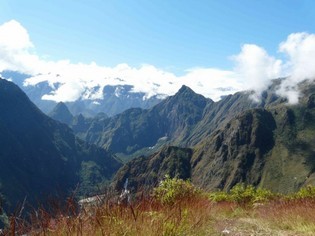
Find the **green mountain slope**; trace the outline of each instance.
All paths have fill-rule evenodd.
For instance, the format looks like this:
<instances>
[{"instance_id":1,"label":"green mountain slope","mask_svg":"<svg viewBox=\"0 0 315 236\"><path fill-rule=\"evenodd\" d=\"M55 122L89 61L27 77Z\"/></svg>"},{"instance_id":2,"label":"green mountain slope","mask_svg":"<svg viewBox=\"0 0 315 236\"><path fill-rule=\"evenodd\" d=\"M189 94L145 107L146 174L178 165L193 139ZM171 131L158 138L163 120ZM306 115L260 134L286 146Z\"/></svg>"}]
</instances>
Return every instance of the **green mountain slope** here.
<instances>
[{"instance_id":1,"label":"green mountain slope","mask_svg":"<svg viewBox=\"0 0 315 236\"><path fill-rule=\"evenodd\" d=\"M314 84L305 90L301 101L298 105L290 106L279 104L266 109L250 110L244 113L240 116L232 120L222 129L215 132L212 136L196 147L192 163L193 168L192 177L193 181L200 186L211 189L215 188L228 189L238 182L244 182L258 186L257 185L279 192L292 192L307 184L315 184L314 166L315 148L314 137L315 139L315 112L313 104L314 96Z\"/></svg>"},{"instance_id":2,"label":"green mountain slope","mask_svg":"<svg viewBox=\"0 0 315 236\"><path fill-rule=\"evenodd\" d=\"M93 145L89 145L78 139L74 135L71 129L65 125L53 120L42 113L14 83L0 79L0 180L1 192L5 197L7 203L11 203L13 208L16 202L21 201L26 197L29 202L34 203L43 197L57 193L66 194L77 185L81 183L79 190L80 194L86 194L91 191L95 190L97 184L103 184L110 179L112 175L121 165L114 157L107 152ZM93 168L98 169L98 174L88 172Z\"/></svg>"}]
</instances>

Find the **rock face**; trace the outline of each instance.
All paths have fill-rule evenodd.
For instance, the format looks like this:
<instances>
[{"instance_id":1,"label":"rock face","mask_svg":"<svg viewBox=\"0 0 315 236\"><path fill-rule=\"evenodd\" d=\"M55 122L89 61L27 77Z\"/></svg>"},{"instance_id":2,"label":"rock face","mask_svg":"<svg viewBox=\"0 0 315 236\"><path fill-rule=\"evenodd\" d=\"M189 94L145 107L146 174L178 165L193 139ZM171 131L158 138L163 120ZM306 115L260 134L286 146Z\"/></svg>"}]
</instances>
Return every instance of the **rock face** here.
<instances>
[{"instance_id":1,"label":"rock face","mask_svg":"<svg viewBox=\"0 0 315 236\"><path fill-rule=\"evenodd\" d=\"M66 194L77 185L81 183L79 191L82 195L96 188L98 184L103 184L110 179L112 175L121 165L113 156L104 150L99 148L94 145L90 145L76 138L71 129L65 125L53 120L40 111L16 85L6 80L0 79L0 127L0 191L4 196L7 202L13 205L17 202L22 201L26 195L28 201L34 203L42 197L46 197L55 193Z\"/></svg>"},{"instance_id":2,"label":"rock face","mask_svg":"<svg viewBox=\"0 0 315 236\"><path fill-rule=\"evenodd\" d=\"M229 189L239 182L246 182L257 186L260 182L265 162L265 156L271 149L274 145L274 141L273 132L276 128L276 124L271 113L264 109L253 109L245 112L231 121L221 130L214 132L212 136L195 149L194 157L192 160L193 171L192 176L195 183L203 188L216 189Z\"/></svg>"}]
</instances>

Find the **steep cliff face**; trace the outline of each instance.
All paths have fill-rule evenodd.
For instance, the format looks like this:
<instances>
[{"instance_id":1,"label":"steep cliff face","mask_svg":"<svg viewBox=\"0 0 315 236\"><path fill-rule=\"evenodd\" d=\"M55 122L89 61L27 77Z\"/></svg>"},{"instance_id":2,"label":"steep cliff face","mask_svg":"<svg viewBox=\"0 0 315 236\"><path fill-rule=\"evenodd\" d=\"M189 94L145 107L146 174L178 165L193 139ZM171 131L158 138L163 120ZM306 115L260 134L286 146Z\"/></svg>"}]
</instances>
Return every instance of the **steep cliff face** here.
<instances>
[{"instance_id":1,"label":"steep cliff face","mask_svg":"<svg viewBox=\"0 0 315 236\"><path fill-rule=\"evenodd\" d=\"M227 123L225 127L221 130L216 131L211 137L195 148L192 164L193 169L192 176L193 182L202 187L210 189L218 188L227 190L239 182L246 182L254 185L258 185L260 181L265 162L265 156L274 145L274 141L273 132L276 127L276 124L271 113L264 109L255 109L246 112Z\"/></svg>"},{"instance_id":2,"label":"steep cliff face","mask_svg":"<svg viewBox=\"0 0 315 236\"><path fill-rule=\"evenodd\" d=\"M301 187L309 184L314 185L315 183L315 131L315 109L308 106L292 106L294 107L272 110L277 123L277 129L275 132L275 145L268 156L262 177L261 185L273 190L283 192L290 192L295 191Z\"/></svg>"},{"instance_id":3,"label":"steep cliff face","mask_svg":"<svg viewBox=\"0 0 315 236\"><path fill-rule=\"evenodd\" d=\"M229 122L222 128L214 132L210 137L194 148L195 151L192 160L192 181L198 185L208 189L229 189L235 184L239 182L243 182L259 186L265 187L274 191L283 193L295 191L302 186L309 184L315 184L314 166L315 146L314 142L315 132L314 85L310 84L302 84L302 91L299 105L289 105L278 101L272 104L268 104L266 109L254 109L246 111Z\"/></svg>"},{"instance_id":4,"label":"steep cliff face","mask_svg":"<svg viewBox=\"0 0 315 236\"><path fill-rule=\"evenodd\" d=\"M215 103L208 104L204 110L203 117L198 123L191 134L186 140L186 142L189 146L193 146L197 144L210 136L213 132L219 128L223 128L230 120L234 118L238 115L248 110L256 108L266 108L275 106L281 104L285 104L286 100L275 93L277 87L281 83L282 79L273 80L273 84L266 90L261 94L261 99L258 101L253 100L251 97L253 95L252 92L247 91L235 93L235 94L226 96L221 100Z\"/></svg>"}]
</instances>

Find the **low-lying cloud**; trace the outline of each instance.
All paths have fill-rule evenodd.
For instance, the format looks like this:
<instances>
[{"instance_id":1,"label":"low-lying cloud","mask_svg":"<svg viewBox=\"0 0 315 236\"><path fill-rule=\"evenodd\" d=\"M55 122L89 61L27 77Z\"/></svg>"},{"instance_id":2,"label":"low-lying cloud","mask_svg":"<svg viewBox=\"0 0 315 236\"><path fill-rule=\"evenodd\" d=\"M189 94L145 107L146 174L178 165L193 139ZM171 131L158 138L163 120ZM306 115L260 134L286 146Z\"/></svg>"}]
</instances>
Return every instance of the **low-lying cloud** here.
<instances>
[{"instance_id":1,"label":"low-lying cloud","mask_svg":"<svg viewBox=\"0 0 315 236\"><path fill-rule=\"evenodd\" d=\"M270 84L271 80L279 77L288 76L277 91L279 95L286 97L290 103L298 103L298 95L297 84L303 80L315 78L315 67L314 63L315 53L315 35L303 32L289 35L287 39L279 44L279 54L285 55L285 60L270 56L266 50L254 44L247 44L243 45L239 54L230 57L236 65L230 70L224 70L216 68L196 68L188 69L182 77L150 65L145 64L138 67L132 67L123 63L113 67L101 66L94 62L88 64L78 63L72 63L68 60L51 61L43 58L35 52L35 48L26 29L18 21L12 20L0 25L0 73L5 70L17 71L31 75L24 81L25 86L32 86L44 81L48 82L53 89L52 93L44 95L42 99L58 101L74 101L80 98L85 99L102 99L102 88L107 85L133 85L133 92L143 92L147 98L155 95L166 96L175 94L184 83L196 92L217 101L222 96L244 90L255 90L253 100L259 100L261 93Z\"/></svg>"},{"instance_id":2,"label":"low-lying cloud","mask_svg":"<svg viewBox=\"0 0 315 236\"><path fill-rule=\"evenodd\" d=\"M306 33L296 33L289 35L286 41L280 44L279 51L283 53L288 57L288 61L286 63L283 67L283 69L289 76L281 85L278 91L278 95L284 96L288 98L289 103L297 103L299 96L299 91L297 85L304 80L314 80L315 76L315 35Z\"/></svg>"},{"instance_id":3,"label":"low-lying cloud","mask_svg":"<svg viewBox=\"0 0 315 236\"><path fill-rule=\"evenodd\" d=\"M257 101L261 99L260 98L261 92L267 88L271 81L271 80L276 78L281 77L281 70L282 62L268 55L268 53L262 48L256 45L252 44L246 44L242 46L241 52L237 55L232 57L236 65L234 70L240 75L245 83L243 89L250 90L254 90L255 94L253 95L253 99Z\"/></svg>"}]
</instances>

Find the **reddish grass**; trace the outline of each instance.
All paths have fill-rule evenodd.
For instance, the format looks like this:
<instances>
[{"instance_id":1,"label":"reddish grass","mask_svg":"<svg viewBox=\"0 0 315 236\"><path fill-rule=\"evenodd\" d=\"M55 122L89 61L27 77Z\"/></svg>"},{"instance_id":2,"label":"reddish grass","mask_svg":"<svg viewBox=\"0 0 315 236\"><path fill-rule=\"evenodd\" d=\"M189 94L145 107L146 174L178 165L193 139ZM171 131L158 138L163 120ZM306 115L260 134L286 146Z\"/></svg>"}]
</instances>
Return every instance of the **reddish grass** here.
<instances>
[{"instance_id":1,"label":"reddish grass","mask_svg":"<svg viewBox=\"0 0 315 236\"><path fill-rule=\"evenodd\" d=\"M4 231L5 235L20 235L24 234L33 235L144 235L224 235L225 231L232 235L312 235L315 229L315 201L311 199L293 200L276 199L255 207L245 207L233 202L226 202L214 203L202 196L189 199L182 199L171 205L164 205L152 198L142 198L130 204L120 205L107 198L101 206L90 206L79 210L74 199L68 199L65 205L53 201L49 208L37 210L33 209L24 219L13 214L10 219L10 227Z\"/></svg>"}]
</instances>

